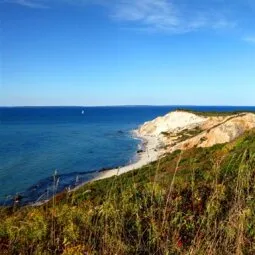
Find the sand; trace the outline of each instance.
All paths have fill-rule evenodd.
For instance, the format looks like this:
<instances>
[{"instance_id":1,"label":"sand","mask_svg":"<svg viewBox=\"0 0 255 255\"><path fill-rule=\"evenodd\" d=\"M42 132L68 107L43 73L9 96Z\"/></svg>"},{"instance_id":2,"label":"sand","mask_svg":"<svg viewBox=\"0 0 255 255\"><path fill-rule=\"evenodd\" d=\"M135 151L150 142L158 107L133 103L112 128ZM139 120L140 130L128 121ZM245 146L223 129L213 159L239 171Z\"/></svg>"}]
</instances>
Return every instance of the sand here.
<instances>
[{"instance_id":1,"label":"sand","mask_svg":"<svg viewBox=\"0 0 255 255\"><path fill-rule=\"evenodd\" d=\"M162 138L159 134L163 131L174 130L185 127L189 125L196 124L204 122L207 119L191 113L180 111L174 111L162 117L159 117L151 121L149 121L140 126L139 129L134 131L135 136L142 140L144 145L144 152L141 153L137 162L126 166L110 170L105 171L101 173L95 178L90 181L99 180L122 174L142 167L150 163L159 159L166 151L162 148Z\"/></svg>"},{"instance_id":2,"label":"sand","mask_svg":"<svg viewBox=\"0 0 255 255\"><path fill-rule=\"evenodd\" d=\"M138 156L138 160L135 162L126 166L108 170L99 173L99 175L91 180L89 182L95 181L108 178L126 173L133 170L138 169L148 164L157 160L164 154L164 150L161 147L161 143L160 139L155 136L143 135L139 134L137 130L133 132L137 138L141 139L143 147L143 152L139 153ZM76 190L87 183L87 182L86 182L74 188L73 190Z\"/></svg>"},{"instance_id":3,"label":"sand","mask_svg":"<svg viewBox=\"0 0 255 255\"><path fill-rule=\"evenodd\" d=\"M142 143L143 152L138 154L138 160L135 162L126 166L100 172L96 177L89 181L77 186L69 191L75 191L87 183L120 175L140 168L148 164L157 160L165 154L178 149L185 150L194 147L209 147L219 143L225 143L231 141L246 131L255 128L255 114L247 113L240 114L224 117L215 117L207 118L198 116L192 113L180 111L175 111L164 116L145 123L133 132L135 138L141 139ZM192 128L195 126L199 126L203 131L203 132L173 146L171 138L166 140L161 133L162 131L177 132L185 129L186 128ZM201 138L203 138L203 142L201 142ZM167 150L165 146L169 147Z\"/></svg>"},{"instance_id":4,"label":"sand","mask_svg":"<svg viewBox=\"0 0 255 255\"><path fill-rule=\"evenodd\" d=\"M138 161L132 164L122 167L106 171L101 173L91 181L103 179L122 174L142 167L150 163L159 159L163 154L175 151L175 150L179 149L183 150L195 147L210 147L217 144L230 142L245 132L255 127L255 114L250 113L246 113L223 117L213 117L211 118L198 116L193 113L180 111L174 111L162 117L159 117L140 126L138 130L134 131L136 137L142 140L144 145L144 152L140 154ZM160 133L165 131L170 132L177 132L187 128L191 129L196 126L200 127L204 131L199 134L184 141L173 145L173 138L167 139ZM168 149L164 150L164 145L168 146Z\"/></svg>"},{"instance_id":5,"label":"sand","mask_svg":"<svg viewBox=\"0 0 255 255\"><path fill-rule=\"evenodd\" d=\"M143 135L151 135L158 136L163 132L171 132L175 131L179 129L187 128L191 126L195 126L205 122L208 118L196 115L194 113L179 111L174 111L169 113L164 116L159 117L151 121L145 122L138 130L139 133Z\"/></svg>"},{"instance_id":6,"label":"sand","mask_svg":"<svg viewBox=\"0 0 255 255\"><path fill-rule=\"evenodd\" d=\"M157 160L167 153L170 153L178 149L183 150L195 147L210 147L217 144L230 142L248 130L255 128L255 114L249 113L245 113L221 117L211 117L209 118L197 116L192 113L179 111L175 111L164 116L145 123L132 133L134 133L134 139L137 138L142 141L142 152L138 153L138 157L137 161L126 166L100 172L99 172L97 176L89 181L77 186L69 191L70 192L74 191L85 185L86 183L121 175L130 171L138 169L148 164ZM175 142L176 137L178 138L178 133L195 127L199 127L201 129L200 133L185 139L185 141ZM161 133L166 131L171 133L175 136L166 137ZM40 205L48 201L43 201L33 204L33 206Z\"/></svg>"}]
</instances>

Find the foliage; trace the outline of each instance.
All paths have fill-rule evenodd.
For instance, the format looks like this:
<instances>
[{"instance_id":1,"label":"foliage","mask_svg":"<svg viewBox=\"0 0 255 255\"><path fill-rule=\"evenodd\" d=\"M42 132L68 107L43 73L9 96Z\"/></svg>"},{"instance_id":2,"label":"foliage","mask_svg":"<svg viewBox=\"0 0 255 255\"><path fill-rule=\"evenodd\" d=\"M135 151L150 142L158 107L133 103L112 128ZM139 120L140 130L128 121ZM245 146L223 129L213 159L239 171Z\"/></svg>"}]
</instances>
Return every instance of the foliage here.
<instances>
[{"instance_id":1,"label":"foliage","mask_svg":"<svg viewBox=\"0 0 255 255\"><path fill-rule=\"evenodd\" d=\"M37 207L16 207L0 209L0 246L1 254L172 254L255 254L255 131L251 131L229 144L219 145L209 148L195 148L183 152L179 151L167 155L158 161L142 168L119 176L90 183L75 191L58 195L52 201Z\"/></svg>"},{"instance_id":2,"label":"foliage","mask_svg":"<svg viewBox=\"0 0 255 255\"><path fill-rule=\"evenodd\" d=\"M242 111L207 111L201 111L193 110L182 108L178 108L177 111L182 111L187 112L206 117L220 117L218 116L227 117L237 115L243 116L242 115L245 113ZM245 111L245 112L250 113L255 113L254 111L250 110L249 111Z\"/></svg>"}]
</instances>

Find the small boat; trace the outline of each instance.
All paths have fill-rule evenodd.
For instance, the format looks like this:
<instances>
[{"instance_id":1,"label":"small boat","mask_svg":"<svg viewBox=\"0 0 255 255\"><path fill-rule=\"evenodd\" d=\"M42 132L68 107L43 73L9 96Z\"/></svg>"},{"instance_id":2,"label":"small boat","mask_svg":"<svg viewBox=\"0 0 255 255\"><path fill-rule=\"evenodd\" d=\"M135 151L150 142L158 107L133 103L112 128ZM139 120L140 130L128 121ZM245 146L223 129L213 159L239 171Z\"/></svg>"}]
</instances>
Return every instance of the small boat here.
<instances>
[{"instance_id":1,"label":"small boat","mask_svg":"<svg viewBox=\"0 0 255 255\"><path fill-rule=\"evenodd\" d=\"M83 109L81 113L82 113L82 115L85 113Z\"/></svg>"}]
</instances>

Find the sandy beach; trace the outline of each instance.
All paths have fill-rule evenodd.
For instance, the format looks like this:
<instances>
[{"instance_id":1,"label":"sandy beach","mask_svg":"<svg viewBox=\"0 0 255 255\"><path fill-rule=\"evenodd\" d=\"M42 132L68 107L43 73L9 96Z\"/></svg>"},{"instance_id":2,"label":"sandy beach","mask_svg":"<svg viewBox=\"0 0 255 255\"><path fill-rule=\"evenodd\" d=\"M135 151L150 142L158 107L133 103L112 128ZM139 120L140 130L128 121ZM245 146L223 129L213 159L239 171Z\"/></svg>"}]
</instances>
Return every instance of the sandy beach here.
<instances>
[{"instance_id":1,"label":"sandy beach","mask_svg":"<svg viewBox=\"0 0 255 255\"><path fill-rule=\"evenodd\" d=\"M163 151L160 147L160 139L155 136L143 135L139 134L138 130L134 130L136 131L133 131L134 137L140 139L142 142L142 152L138 154L138 160L135 162L131 164L121 167L107 170L99 173L99 175L88 182L90 182L91 182L116 176L123 174L128 172L142 167L160 158L161 155L163 155ZM87 182L86 182L72 189L73 191L78 189L87 183Z\"/></svg>"},{"instance_id":2,"label":"sandy beach","mask_svg":"<svg viewBox=\"0 0 255 255\"><path fill-rule=\"evenodd\" d=\"M94 180L98 180L111 177L116 175L120 175L127 172L140 168L143 166L148 164L156 160L162 155L162 151L159 148L159 142L158 138L151 136L146 136L142 137L139 137L143 140L144 146L144 151L140 153L139 152L139 157L138 161L129 165L122 167L102 172L99 176L94 179Z\"/></svg>"},{"instance_id":3,"label":"sandy beach","mask_svg":"<svg viewBox=\"0 0 255 255\"><path fill-rule=\"evenodd\" d=\"M196 146L201 147L210 147L214 145L229 142L242 134L242 133L255 127L255 115L251 113L243 113L230 116L209 118L184 111L173 111L162 117L159 117L151 121L146 122L137 130L133 131L134 135L134 138L138 138L142 140L143 148L142 152L138 154L139 158L135 163L122 167L102 172L95 178L91 181L107 178L125 173L142 167L160 158L164 153L173 151L179 149L183 150L184 149L192 148ZM194 135L187 135L187 138L182 141L182 134L183 130L194 129L194 127L198 127L203 131L199 132ZM179 132L179 135L175 134L174 138L161 136L162 132ZM166 144L167 145L171 145L168 150L164 150L161 146ZM180 141L176 143L176 139L180 139Z\"/></svg>"}]
</instances>

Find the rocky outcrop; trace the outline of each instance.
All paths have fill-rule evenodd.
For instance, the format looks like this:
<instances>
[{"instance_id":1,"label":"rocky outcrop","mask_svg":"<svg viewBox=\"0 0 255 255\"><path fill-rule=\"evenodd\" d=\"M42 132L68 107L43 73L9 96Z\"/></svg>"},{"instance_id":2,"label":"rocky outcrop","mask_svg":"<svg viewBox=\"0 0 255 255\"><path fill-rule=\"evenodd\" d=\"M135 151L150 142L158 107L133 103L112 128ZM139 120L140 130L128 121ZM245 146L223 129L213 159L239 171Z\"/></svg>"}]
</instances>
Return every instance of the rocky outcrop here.
<instances>
[{"instance_id":1,"label":"rocky outcrop","mask_svg":"<svg viewBox=\"0 0 255 255\"><path fill-rule=\"evenodd\" d=\"M241 135L246 131L255 128L255 114L251 113L244 113L226 116L216 116L214 117L200 116L193 113L182 111L174 111L162 117L157 118L153 121L147 122L139 128L138 133L142 136L153 136L158 138L162 145L161 149L165 152L171 152L178 149L188 149L194 147L208 147L219 144L230 142Z\"/></svg>"}]
</instances>

